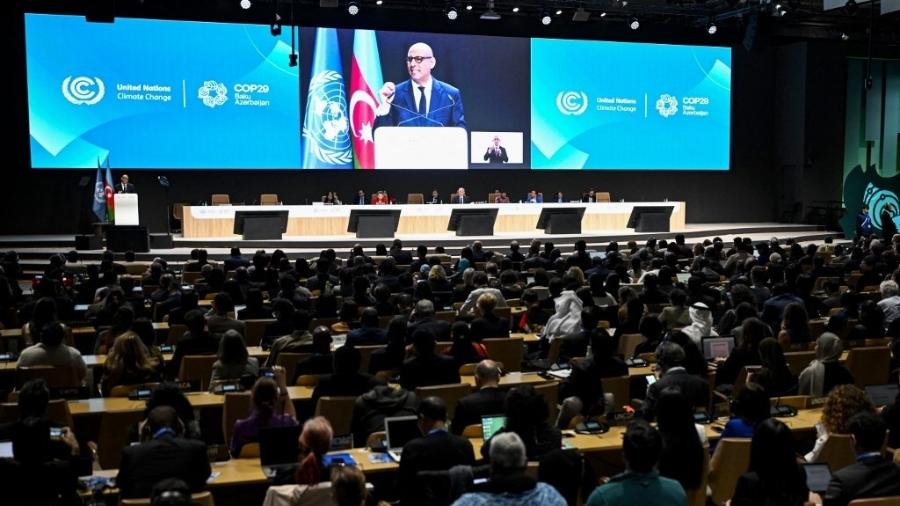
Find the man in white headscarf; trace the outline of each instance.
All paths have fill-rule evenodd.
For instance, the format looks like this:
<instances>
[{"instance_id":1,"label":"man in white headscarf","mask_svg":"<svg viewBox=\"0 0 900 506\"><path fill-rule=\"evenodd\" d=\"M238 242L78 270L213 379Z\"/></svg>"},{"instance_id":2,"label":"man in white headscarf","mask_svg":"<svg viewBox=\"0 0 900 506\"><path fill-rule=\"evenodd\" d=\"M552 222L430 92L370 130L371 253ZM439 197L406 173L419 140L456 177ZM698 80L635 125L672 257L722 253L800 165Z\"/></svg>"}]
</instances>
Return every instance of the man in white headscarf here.
<instances>
[{"instance_id":1,"label":"man in white headscarf","mask_svg":"<svg viewBox=\"0 0 900 506\"><path fill-rule=\"evenodd\" d=\"M550 342L555 339L579 336L582 330L581 313L583 308L583 304L580 298L576 295L574 291L566 290L561 293L555 300L555 314L550 317L540 337Z\"/></svg>"},{"instance_id":2,"label":"man in white headscarf","mask_svg":"<svg viewBox=\"0 0 900 506\"><path fill-rule=\"evenodd\" d=\"M696 302L689 307L689 314L692 324L681 329L686 335L688 335L698 348L702 350L701 340L705 337L714 336L718 335L712 327L713 323L712 312L706 304L701 302Z\"/></svg>"}]
</instances>

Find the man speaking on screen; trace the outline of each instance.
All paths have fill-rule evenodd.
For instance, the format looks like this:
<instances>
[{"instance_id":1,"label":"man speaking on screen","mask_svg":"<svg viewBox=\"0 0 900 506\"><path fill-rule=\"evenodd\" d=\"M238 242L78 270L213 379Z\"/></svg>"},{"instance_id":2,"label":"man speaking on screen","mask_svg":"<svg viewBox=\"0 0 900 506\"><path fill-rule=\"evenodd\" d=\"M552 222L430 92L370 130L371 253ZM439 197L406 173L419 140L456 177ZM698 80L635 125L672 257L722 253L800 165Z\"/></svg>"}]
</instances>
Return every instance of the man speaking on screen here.
<instances>
[{"instance_id":1,"label":"man speaking on screen","mask_svg":"<svg viewBox=\"0 0 900 506\"><path fill-rule=\"evenodd\" d=\"M420 42L409 47L406 59L410 80L399 83L385 82L379 93L381 102L376 111L376 126L399 126L466 127L463 105L458 88L438 80L432 77L432 70L436 65L431 46Z\"/></svg>"}]
</instances>

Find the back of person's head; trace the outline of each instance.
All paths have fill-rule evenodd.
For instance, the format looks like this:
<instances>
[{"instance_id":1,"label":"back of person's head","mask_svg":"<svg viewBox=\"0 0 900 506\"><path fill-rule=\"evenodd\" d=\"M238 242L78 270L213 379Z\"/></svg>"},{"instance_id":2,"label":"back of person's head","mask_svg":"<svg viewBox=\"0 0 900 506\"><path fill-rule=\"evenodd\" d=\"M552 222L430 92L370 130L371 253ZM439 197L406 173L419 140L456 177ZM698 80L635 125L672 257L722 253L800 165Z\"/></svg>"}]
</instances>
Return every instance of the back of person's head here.
<instances>
[{"instance_id":1,"label":"back of person's head","mask_svg":"<svg viewBox=\"0 0 900 506\"><path fill-rule=\"evenodd\" d=\"M864 412L875 413L875 407L866 395L864 391L851 384L835 386L829 393L823 406L822 417L822 422L825 428L829 433L844 434L850 433L849 422L854 415Z\"/></svg>"},{"instance_id":2,"label":"back of person's head","mask_svg":"<svg viewBox=\"0 0 900 506\"><path fill-rule=\"evenodd\" d=\"M359 371L361 364L361 354L358 349L352 346L344 345L335 350L333 360L334 370L337 375L350 375L355 374Z\"/></svg>"},{"instance_id":3,"label":"back of person's head","mask_svg":"<svg viewBox=\"0 0 900 506\"><path fill-rule=\"evenodd\" d=\"M155 484L153 487L150 498L150 506L191 506L194 504L191 499L191 492L189 487L184 481L174 478L167 478Z\"/></svg>"},{"instance_id":4,"label":"back of person's head","mask_svg":"<svg viewBox=\"0 0 900 506\"><path fill-rule=\"evenodd\" d=\"M152 438L159 438L163 433L167 433L173 436L179 435L183 433L183 427L176 411L172 406L157 406L150 411L147 417L147 421L145 426L149 432L148 436Z\"/></svg>"},{"instance_id":5,"label":"back of person's head","mask_svg":"<svg viewBox=\"0 0 900 506\"><path fill-rule=\"evenodd\" d=\"M405 341L405 337L407 332L408 322L406 318L401 315L399 315L392 318L388 323L387 332L388 341L390 342L396 339L401 339L401 341Z\"/></svg>"},{"instance_id":6,"label":"back of person's head","mask_svg":"<svg viewBox=\"0 0 900 506\"><path fill-rule=\"evenodd\" d=\"M492 438L489 452L490 456L491 472L492 476L507 476L522 473L526 467L527 463L527 455L525 446L520 436L514 432L504 432L496 435Z\"/></svg>"},{"instance_id":7,"label":"back of person's head","mask_svg":"<svg viewBox=\"0 0 900 506\"><path fill-rule=\"evenodd\" d=\"M429 330L424 328L420 328L415 330L412 337L412 343L418 356L426 356L434 354L435 344L435 335Z\"/></svg>"},{"instance_id":8,"label":"back of person's head","mask_svg":"<svg viewBox=\"0 0 900 506\"><path fill-rule=\"evenodd\" d=\"M883 417L871 411L863 411L852 416L849 421L848 426L849 432L853 437L855 444L857 453L880 452L883 450L886 441L887 427Z\"/></svg>"},{"instance_id":9,"label":"back of person's head","mask_svg":"<svg viewBox=\"0 0 900 506\"><path fill-rule=\"evenodd\" d=\"M595 306L591 305L589 306L584 306L581 312L581 318L582 328L586 331L590 332L596 328L601 318L601 311Z\"/></svg>"},{"instance_id":10,"label":"back of person's head","mask_svg":"<svg viewBox=\"0 0 900 506\"><path fill-rule=\"evenodd\" d=\"M612 358L616 352L614 340L605 329L595 328L590 333L590 344L593 357L595 361L602 360L606 360Z\"/></svg>"},{"instance_id":11,"label":"back of person's head","mask_svg":"<svg viewBox=\"0 0 900 506\"><path fill-rule=\"evenodd\" d=\"M416 316L422 318L434 316L435 312L433 302L427 299L423 299L416 302L415 310Z\"/></svg>"},{"instance_id":12,"label":"back of person's head","mask_svg":"<svg viewBox=\"0 0 900 506\"><path fill-rule=\"evenodd\" d=\"M651 341L658 340L664 332L664 325L659 319L659 318L653 315L644 315L640 321L638 329L639 333L649 340Z\"/></svg>"},{"instance_id":13,"label":"back of person's head","mask_svg":"<svg viewBox=\"0 0 900 506\"><path fill-rule=\"evenodd\" d=\"M184 321L187 328L190 333L192 338L203 336L205 328L206 322L203 312L197 308L186 313L184 317Z\"/></svg>"},{"instance_id":14,"label":"back of person's head","mask_svg":"<svg viewBox=\"0 0 900 506\"><path fill-rule=\"evenodd\" d=\"M262 377L257 380L252 389L251 396L254 407L258 415L265 419L271 417L274 411L278 395L278 386L272 378Z\"/></svg>"},{"instance_id":15,"label":"back of person's head","mask_svg":"<svg viewBox=\"0 0 900 506\"><path fill-rule=\"evenodd\" d=\"M701 484L704 464L704 451L694 423L693 410L691 403L678 387L666 387L660 394L655 409L658 428L664 442L664 452L660 459L660 468L664 466L668 477L675 479L681 483L686 488L695 488Z\"/></svg>"},{"instance_id":16,"label":"back of person's head","mask_svg":"<svg viewBox=\"0 0 900 506\"><path fill-rule=\"evenodd\" d=\"M670 301L673 306L682 306L686 305L688 298L687 293L680 289L674 289L670 292L669 297Z\"/></svg>"},{"instance_id":17,"label":"back of person's head","mask_svg":"<svg viewBox=\"0 0 900 506\"><path fill-rule=\"evenodd\" d=\"M511 388L507 395L505 408L506 422L506 428L517 433L524 438L528 436L532 438L537 427L545 425L549 414L549 409L543 396L537 393L532 385L522 385Z\"/></svg>"},{"instance_id":18,"label":"back of person's head","mask_svg":"<svg viewBox=\"0 0 900 506\"><path fill-rule=\"evenodd\" d=\"M175 409L180 419L185 422L194 420L194 413L193 408L185 395L175 383L165 382L159 385L152 393L146 404L145 413L147 416L155 408L161 406L169 406Z\"/></svg>"},{"instance_id":19,"label":"back of person's head","mask_svg":"<svg viewBox=\"0 0 900 506\"><path fill-rule=\"evenodd\" d=\"M231 329L224 333L219 343L218 356L218 360L224 364L234 365L246 363L249 355L242 335L237 330Z\"/></svg>"},{"instance_id":20,"label":"back of person's head","mask_svg":"<svg viewBox=\"0 0 900 506\"><path fill-rule=\"evenodd\" d=\"M492 383L499 383L500 380L501 370L498 363L489 359L485 359L477 364L474 372L479 384Z\"/></svg>"},{"instance_id":21,"label":"back of person's head","mask_svg":"<svg viewBox=\"0 0 900 506\"><path fill-rule=\"evenodd\" d=\"M447 418L447 408L446 403L441 397L431 396L421 400L418 409L419 416L427 421L434 422L445 422Z\"/></svg>"},{"instance_id":22,"label":"back of person's head","mask_svg":"<svg viewBox=\"0 0 900 506\"><path fill-rule=\"evenodd\" d=\"M311 321L311 318L308 312L304 310L295 310L292 316L292 324L294 331L299 331L304 332L309 330L309 326Z\"/></svg>"},{"instance_id":23,"label":"back of person's head","mask_svg":"<svg viewBox=\"0 0 900 506\"><path fill-rule=\"evenodd\" d=\"M48 406L50 398L50 394L48 386L44 379L38 378L26 382L19 391L18 403L19 415L19 419L34 418L45 418L47 415Z\"/></svg>"},{"instance_id":24,"label":"back of person's head","mask_svg":"<svg viewBox=\"0 0 900 506\"><path fill-rule=\"evenodd\" d=\"M379 324L378 311L373 307L367 307L361 311L360 320L362 326L369 327L373 327L377 328Z\"/></svg>"},{"instance_id":25,"label":"back of person's head","mask_svg":"<svg viewBox=\"0 0 900 506\"><path fill-rule=\"evenodd\" d=\"M732 402L731 410L734 416L739 417L745 421L748 425L755 426L770 416L770 397L763 387L755 383L746 383Z\"/></svg>"},{"instance_id":26,"label":"back of person's head","mask_svg":"<svg viewBox=\"0 0 900 506\"><path fill-rule=\"evenodd\" d=\"M781 421L775 418L767 418L758 424L754 432L751 445L749 471L754 471L761 477L768 487L781 485L801 472L794 449L794 441L790 428Z\"/></svg>"},{"instance_id":27,"label":"back of person's head","mask_svg":"<svg viewBox=\"0 0 900 506\"><path fill-rule=\"evenodd\" d=\"M482 271L478 271L473 275L472 282L477 287L485 286L488 282L488 277L486 273Z\"/></svg>"},{"instance_id":28,"label":"back of person's head","mask_svg":"<svg viewBox=\"0 0 900 506\"><path fill-rule=\"evenodd\" d=\"M224 292L219 292L221 293L216 294L213 303L216 309L216 314L223 315L234 310L234 304L232 300L231 296Z\"/></svg>"},{"instance_id":29,"label":"back of person's head","mask_svg":"<svg viewBox=\"0 0 900 506\"><path fill-rule=\"evenodd\" d=\"M313 329L312 335L313 339L313 347L316 353L327 353L330 351L330 347L333 341L330 330L327 326L319 325Z\"/></svg>"},{"instance_id":30,"label":"back of person's head","mask_svg":"<svg viewBox=\"0 0 900 506\"><path fill-rule=\"evenodd\" d=\"M493 314L493 311L497 304L497 299L493 294L489 293L484 293L479 296L476 302L479 310L482 315L486 315Z\"/></svg>"},{"instance_id":31,"label":"back of person's head","mask_svg":"<svg viewBox=\"0 0 900 506\"><path fill-rule=\"evenodd\" d=\"M356 466L333 466L330 472L332 497L336 506L359 506L365 503L368 497L368 493L366 489L366 478L362 471Z\"/></svg>"},{"instance_id":32,"label":"back of person's head","mask_svg":"<svg viewBox=\"0 0 900 506\"><path fill-rule=\"evenodd\" d=\"M758 318L746 318L741 325L741 345L744 349L753 351L757 350L760 342L767 337L770 332L768 327L763 321Z\"/></svg>"},{"instance_id":33,"label":"back of person's head","mask_svg":"<svg viewBox=\"0 0 900 506\"><path fill-rule=\"evenodd\" d=\"M655 354L657 362L660 368L665 371L671 368L680 366L684 363L685 357L685 351L681 346L673 342L662 342L657 348Z\"/></svg>"},{"instance_id":34,"label":"back of person's head","mask_svg":"<svg viewBox=\"0 0 900 506\"><path fill-rule=\"evenodd\" d=\"M653 471L662 450L662 439L658 431L652 427L644 420L636 420L629 423L623 439L623 452L629 471L644 474Z\"/></svg>"},{"instance_id":35,"label":"back of person's head","mask_svg":"<svg viewBox=\"0 0 900 506\"><path fill-rule=\"evenodd\" d=\"M325 417L317 416L307 420L303 425L300 437L301 443L313 453L318 456L323 455L329 451L333 437L333 430L331 425Z\"/></svg>"},{"instance_id":36,"label":"back of person's head","mask_svg":"<svg viewBox=\"0 0 900 506\"><path fill-rule=\"evenodd\" d=\"M63 326L60 322L52 322L43 326L43 327L40 331L40 340L43 345L50 347L55 347L60 345L63 343L65 336L65 330Z\"/></svg>"},{"instance_id":37,"label":"back of person's head","mask_svg":"<svg viewBox=\"0 0 900 506\"><path fill-rule=\"evenodd\" d=\"M471 337L471 329L468 323L464 321L455 321L451 326L451 334L453 341L469 341Z\"/></svg>"}]
</instances>

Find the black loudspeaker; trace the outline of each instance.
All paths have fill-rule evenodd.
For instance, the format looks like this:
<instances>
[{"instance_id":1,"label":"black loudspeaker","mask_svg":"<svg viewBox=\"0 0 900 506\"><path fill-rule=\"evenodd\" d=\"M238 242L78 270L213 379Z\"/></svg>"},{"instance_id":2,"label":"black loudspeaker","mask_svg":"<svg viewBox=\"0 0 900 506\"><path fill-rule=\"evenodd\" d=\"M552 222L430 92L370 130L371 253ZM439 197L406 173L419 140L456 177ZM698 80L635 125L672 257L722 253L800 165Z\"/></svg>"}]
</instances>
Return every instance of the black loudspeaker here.
<instances>
[{"instance_id":1,"label":"black loudspeaker","mask_svg":"<svg viewBox=\"0 0 900 506\"><path fill-rule=\"evenodd\" d=\"M106 241L107 249L118 252L132 251L137 252L145 252L149 251L149 245L147 229L145 226L112 226L106 232Z\"/></svg>"},{"instance_id":2,"label":"black loudspeaker","mask_svg":"<svg viewBox=\"0 0 900 506\"><path fill-rule=\"evenodd\" d=\"M173 238L171 234L150 234L149 240L151 249L173 249L174 245Z\"/></svg>"},{"instance_id":3,"label":"black loudspeaker","mask_svg":"<svg viewBox=\"0 0 900 506\"><path fill-rule=\"evenodd\" d=\"M75 250L102 250L102 241L100 237L93 235L75 235Z\"/></svg>"}]
</instances>

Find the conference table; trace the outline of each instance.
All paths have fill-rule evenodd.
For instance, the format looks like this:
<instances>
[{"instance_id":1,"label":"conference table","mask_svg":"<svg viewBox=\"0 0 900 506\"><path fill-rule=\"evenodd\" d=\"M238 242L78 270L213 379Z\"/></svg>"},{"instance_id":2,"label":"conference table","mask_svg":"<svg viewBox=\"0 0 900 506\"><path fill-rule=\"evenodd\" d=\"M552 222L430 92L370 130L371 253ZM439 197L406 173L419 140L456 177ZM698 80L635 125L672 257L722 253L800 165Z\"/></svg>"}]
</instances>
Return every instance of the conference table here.
<instances>
[{"instance_id":1,"label":"conference table","mask_svg":"<svg viewBox=\"0 0 900 506\"><path fill-rule=\"evenodd\" d=\"M253 206L240 205L212 206L184 206L183 211L183 238L220 238L237 239L241 236L233 234L235 213L239 211L288 211L287 236L354 236L347 231L351 209L368 209L401 210L397 234L446 234L448 222L453 209L497 209L498 213L494 228L494 233L536 232L536 226L542 208L560 208L583 207L585 211L581 224L583 232L598 232L625 229L633 208L649 206L671 206L670 230L681 230L685 228L686 207L684 202L663 202L551 203L534 204L522 203L498 204L418 204L367 206L353 205L275 205Z\"/></svg>"}]
</instances>

